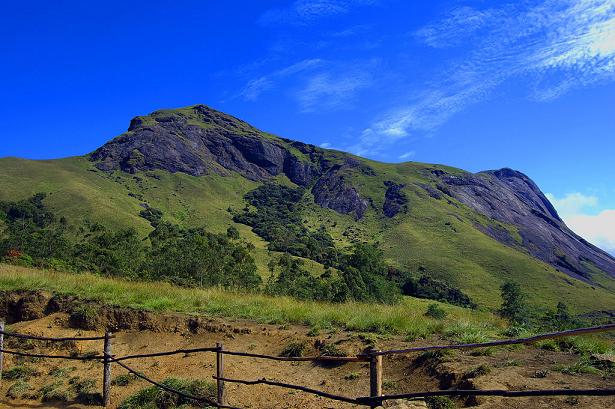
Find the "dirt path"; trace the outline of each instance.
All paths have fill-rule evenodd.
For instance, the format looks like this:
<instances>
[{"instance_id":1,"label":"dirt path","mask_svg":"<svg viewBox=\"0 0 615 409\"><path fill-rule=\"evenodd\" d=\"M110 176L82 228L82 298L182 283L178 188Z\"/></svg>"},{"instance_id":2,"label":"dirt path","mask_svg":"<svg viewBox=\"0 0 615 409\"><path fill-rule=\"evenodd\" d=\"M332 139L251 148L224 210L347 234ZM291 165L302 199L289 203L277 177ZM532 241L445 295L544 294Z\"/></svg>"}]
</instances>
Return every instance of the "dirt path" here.
<instances>
[{"instance_id":1,"label":"dirt path","mask_svg":"<svg viewBox=\"0 0 615 409\"><path fill-rule=\"evenodd\" d=\"M386 357L384 364L384 393L398 393L454 387L509 390L571 388L612 388L614 378L597 374L567 375L553 369L558 365L569 365L579 360L577 355L526 347L500 349L490 356L474 356L469 353L455 352L442 358L417 359L418 355ZM227 321L203 318L196 324L185 324L192 318L174 315L147 318L151 329L117 331L113 344L113 354L121 355L210 346L222 341L226 349L276 355L291 342L304 341L309 345L306 354L317 354L314 344L323 342L334 345L349 354L358 354L376 337L341 331L322 331L315 336L308 336L309 328L297 326L283 327L244 321ZM246 379L267 378L306 386L348 396L366 396L369 391L368 366L364 363L350 363L342 366L326 368L308 363L292 363L226 356L227 377ZM226 384L229 404L245 408L350 408L354 406L275 387ZM156 380L161 380L169 377L210 380L215 370L215 354L201 353L154 358L129 362L135 369ZM33 392L53 383L67 386L70 380L92 380L96 391L101 391L102 366L98 363L44 359L26 362L27 366L35 367L37 374L26 377L27 383ZM477 405L482 408L564 408L568 407L591 408L615 408L615 398L582 398L484 398L454 401L458 407ZM26 321L11 323L11 331L48 336L76 336L101 335L101 330L76 329L70 313L59 311ZM89 407L71 402L41 402L40 398L29 400L11 399L6 393L19 379L3 379L0 385L0 406L8 408L84 408ZM116 385L112 387L111 407L115 408L127 397L148 386L144 381L133 380L124 386ZM71 352L83 354L102 351L102 341L90 341L63 345L62 353ZM395 337L376 339L377 347L383 349L440 343L437 339L419 341L411 344ZM7 348L46 352L54 351L47 344L9 341ZM5 372L25 361L14 356L5 356ZM113 378L127 373L124 369L114 366ZM472 377L463 376L475 368L482 368ZM171 326L173 316L177 323Z\"/></svg>"}]
</instances>

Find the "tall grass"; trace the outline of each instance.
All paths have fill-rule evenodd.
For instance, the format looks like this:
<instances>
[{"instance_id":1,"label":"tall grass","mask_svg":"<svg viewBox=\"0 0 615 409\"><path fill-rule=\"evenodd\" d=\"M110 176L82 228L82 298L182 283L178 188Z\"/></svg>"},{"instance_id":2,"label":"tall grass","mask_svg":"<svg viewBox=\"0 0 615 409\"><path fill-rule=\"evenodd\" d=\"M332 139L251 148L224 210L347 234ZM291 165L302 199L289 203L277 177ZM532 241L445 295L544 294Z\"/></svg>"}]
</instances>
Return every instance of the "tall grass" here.
<instances>
[{"instance_id":1,"label":"tall grass","mask_svg":"<svg viewBox=\"0 0 615 409\"><path fill-rule=\"evenodd\" d=\"M152 311L194 313L227 318L244 318L263 323L306 325L316 327L334 327L365 332L392 333L404 334L415 338L437 333L444 333L447 327L463 321L465 330L471 333L479 332L493 338L503 323L491 313L471 310L445 304L439 304L447 313L447 318L443 320L432 319L424 315L431 301L405 297L403 301L395 305L370 304L354 302L338 304L302 301L286 297L272 297L259 294L241 293L214 288L206 289L197 289L177 287L166 283L142 282L133 282L120 279L102 277L88 273L76 274L42 270L0 264L0 290L41 290L84 298L118 306L135 308Z\"/></svg>"}]
</instances>

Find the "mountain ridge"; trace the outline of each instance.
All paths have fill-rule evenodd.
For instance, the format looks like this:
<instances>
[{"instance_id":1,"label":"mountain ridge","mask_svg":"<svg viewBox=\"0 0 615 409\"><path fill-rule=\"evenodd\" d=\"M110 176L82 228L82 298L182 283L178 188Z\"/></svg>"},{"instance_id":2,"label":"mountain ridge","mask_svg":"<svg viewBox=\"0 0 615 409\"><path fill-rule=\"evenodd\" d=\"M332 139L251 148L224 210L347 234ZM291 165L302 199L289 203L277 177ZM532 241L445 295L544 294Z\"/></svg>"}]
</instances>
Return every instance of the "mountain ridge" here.
<instances>
[{"instance_id":1,"label":"mountain ridge","mask_svg":"<svg viewBox=\"0 0 615 409\"><path fill-rule=\"evenodd\" d=\"M521 282L534 292L531 296L538 303L551 302L568 296L579 304L600 308L603 304L615 306L615 259L569 230L536 184L526 174L507 168L472 173L446 166L408 162L392 164L373 161L340 151L326 149L263 132L241 120L203 105L161 110L131 119L128 130L86 156L59 160L31 161L0 159L0 200L23 198L25 194L45 191L52 194L46 200L61 214L66 214L74 221L94 219L116 226L134 226L144 233L151 227L138 215L145 205L161 209L169 220L186 225L206 224L213 230L222 231L235 223L229 209L245 207L243 196L263 183L278 183L301 187L305 193L303 219L308 229L326 228L341 248L362 241L380 243L388 259L397 267L450 281L489 306L495 304L493 295L504 280L513 279ZM261 274L267 274L268 243L254 234L249 227L239 224L238 228L255 244Z\"/></svg>"}]
</instances>

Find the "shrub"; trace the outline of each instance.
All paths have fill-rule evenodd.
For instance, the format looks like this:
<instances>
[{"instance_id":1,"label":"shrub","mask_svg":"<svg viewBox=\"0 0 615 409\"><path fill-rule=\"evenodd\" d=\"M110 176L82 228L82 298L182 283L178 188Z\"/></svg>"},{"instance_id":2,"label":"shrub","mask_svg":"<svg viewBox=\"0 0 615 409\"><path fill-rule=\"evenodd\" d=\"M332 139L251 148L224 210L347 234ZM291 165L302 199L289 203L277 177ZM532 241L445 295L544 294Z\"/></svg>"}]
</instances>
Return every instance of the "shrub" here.
<instances>
[{"instance_id":1,"label":"shrub","mask_svg":"<svg viewBox=\"0 0 615 409\"><path fill-rule=\"evenodd\" d=\"M119 375L112 380L111 383L113 385L122 386L126 386L130 384L134 379L134 376L130 374L121 374L123 375Z\"/></svg>"},{"instance_id":2,"label":"shrub","mask_svg":"<svg viewBox=\"0 0 615 409\"><path fill-rule=\"evenodd\" d=\"M428 397L425 399L427 406L431 409L455 409L456 407L455 403L449 398L445 396L437 396L433 397Z\"/></svg>"},{"instance_id":3,"label":"shrub","mask_svg":"<svg viewBox=\"0 0 615 409\"><path fill-rule=\"evenodd\" d=\"M461 290L450 285L442 281L423 275L418 279L410 278L403 284L402 289L403 294L421 298L431 299L463 307L476 308L476 304L465 294Z\"/></svg>"},{"instance_id":4,"label":"shrub","mask_svg":"<svg viewBox=\"0 0 615 409\"><path fill-rule=\"evenodd\" d=\"M525 296L522 292L519 284L512 282L507 282L501 286L501 296L503 301L499 311L501 316L509 320L514 324L521 324L529 322L529 310L525 302Z\"/></svg>"},{"instance_id":5,"label":"shrub","mask_svg":"<svg viewBox=\"0 0 615 409\"><path fill-rule=\"evenodd\" d=\"M308 344L304 341L296 341L288 344L284 348L280 354L280 356L285 357L299 357L303 356L303 354Z\"/></svg>"},{"instance_id":6,"label":"shrub","mask_svg":"<svg viewBox=\"0 0 615 409\"><path fill-rule=\"evenodd\" d=\"M467 379L475 378L489 374L491 370L488 366L484 365L481 365L477 367L472 369L464 374L462 378Z\"/></svg>"},{"instance_id":7,"label":"shrub","mask_svg":"<svg viewBox=\"0 0 615 409\"><path fill-rule=\"evenodd\" d=\"M3 373L3 378L9 380L26 380L32 376L36 376L40 374L36 369L31 367L27 365L18 365L11 368Z\"/></svg>"},{"instance_id":8,"label":"shrub","mask_svg":"<svg viewBox=\"0 0 615 409\"><path fill-rule=\"evenodd\" d=\"M51 402L55 401L60 402L68 402L72 397L68 389L64 388L61 381L56 381L52 383L47 384L40 388L41 398L43 402Z\"/></svg>"},{"instance_id":9,"label":"shrub","mask_svg":"<svg viewBox=\"0 0 615 409\"><path fill-rule=\"evenodd\" d=\"M440 306L438 304L432 303L431 305L430 303L425 314L425 316L427 316L438 320L443 319L447 316L447 312Z\"/></svg>"},{"instance_id":10,"label":"shrub","mask_svg":"<svg viewBox=\"0 0 615 409\"><path fill-rule=\"evenodd\" d=\"M154 408L164 409L184 406L209 407L201 402L197 402L180 396L174 393L168 392L154 386L143 389L125 400L119 405L118 409L133 409ZM195 397L207 399L214 401L216 397L216 389L214 384L206 381L178 379L174 378L167 378L161 383L165 386Z\"/></svg>"},{"instance_id":11,"label":"shrub","mask_svg":"<svg viewBox=\"0 0 615 409\"><path fill-rule=\"evenodd\" d=\"M28 397L29 393L32 389L30 385L24 380L20 379L11 385L7 391L6 396L13 399L20 399Z\"/></svg>"}]
</instances>

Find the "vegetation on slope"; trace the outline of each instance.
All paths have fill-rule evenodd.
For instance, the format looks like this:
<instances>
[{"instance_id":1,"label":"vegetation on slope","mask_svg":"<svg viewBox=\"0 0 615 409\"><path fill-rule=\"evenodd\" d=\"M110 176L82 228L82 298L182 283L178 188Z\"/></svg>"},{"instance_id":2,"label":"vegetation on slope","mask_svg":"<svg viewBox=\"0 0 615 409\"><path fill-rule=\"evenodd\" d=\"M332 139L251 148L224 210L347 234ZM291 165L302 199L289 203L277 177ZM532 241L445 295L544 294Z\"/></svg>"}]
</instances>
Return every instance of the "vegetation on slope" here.
<instances>
[{"instance_id":1,"label":"vegetation on slope","mask_svg":"<svg viewBox=\"0 0 615 409\"><path fill-rule=\"evenodd\" d=\"M431 301L405 297L396 305L374 304L356 302L336 303L297 300L291 297L266 295L210 288L203 289L178 287L168 283L138 282L115 278L107 278L88 273L75 274L0 264L0 291L31 290L42 290L60 294L77 296L81 298L118 306L165 312L200 313L218 317L251 319L259 322L277 324L297 324L323 328L340 328L357 331L405 334L414 338L436 333L450 333L454 336L472 334L483 337L494 336L505 323L489 312L467 309L445 304L439 304L448 314L443 321L424 316Z\"/></svg>"}]
</instances>

